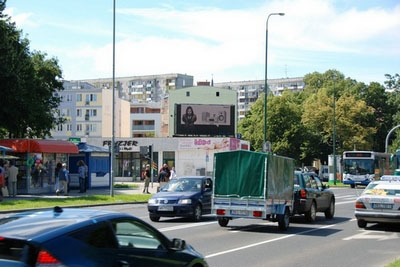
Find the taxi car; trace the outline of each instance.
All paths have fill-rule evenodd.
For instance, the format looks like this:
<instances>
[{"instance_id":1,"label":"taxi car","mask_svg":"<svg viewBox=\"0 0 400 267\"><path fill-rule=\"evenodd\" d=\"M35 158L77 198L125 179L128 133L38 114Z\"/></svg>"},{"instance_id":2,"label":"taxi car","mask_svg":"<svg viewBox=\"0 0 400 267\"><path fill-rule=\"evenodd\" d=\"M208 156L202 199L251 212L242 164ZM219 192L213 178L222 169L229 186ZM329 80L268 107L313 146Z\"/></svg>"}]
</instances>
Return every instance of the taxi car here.
<instances>
[{"instance_id":1,"label":"taxi car","mask_svg":"<svg viewBox=\"0 0 400 267\"><path fill-rule=\"evenodd\" d=\"M400 176L382 176L380 181L371 182L365 189L361 195L356 201L355 208L355 216L357 219L357 223L360 228L365 228L368 223L400 223Z\"/></svg>"}]
</instances>

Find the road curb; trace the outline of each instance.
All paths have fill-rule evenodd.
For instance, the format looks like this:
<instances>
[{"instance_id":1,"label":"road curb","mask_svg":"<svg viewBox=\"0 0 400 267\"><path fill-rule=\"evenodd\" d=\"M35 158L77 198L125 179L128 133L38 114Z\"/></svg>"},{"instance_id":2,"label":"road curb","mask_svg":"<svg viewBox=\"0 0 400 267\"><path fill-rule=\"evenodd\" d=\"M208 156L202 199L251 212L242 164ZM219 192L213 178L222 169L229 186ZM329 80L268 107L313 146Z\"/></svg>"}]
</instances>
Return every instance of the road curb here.
<instances>
[{"instance_id":1,"label":"road curb","mask_svg":"<svg viewBox=\"0 0 400 267\"><path fill-rule=\"evenodd\" d=\"M59 207L66 208L82 208L89 207L108 206L117 205L136 204L147 204L147 202L121 202L119 203L113 203L93 204L75 205L69 206L65 206L63 205ZM46 207L42 208L35 208L29 209L9 210L0 210L0 214L15 213L31 211L35 211L48 209L52 209L54 207Z\"/></svg>"}]
</instances>

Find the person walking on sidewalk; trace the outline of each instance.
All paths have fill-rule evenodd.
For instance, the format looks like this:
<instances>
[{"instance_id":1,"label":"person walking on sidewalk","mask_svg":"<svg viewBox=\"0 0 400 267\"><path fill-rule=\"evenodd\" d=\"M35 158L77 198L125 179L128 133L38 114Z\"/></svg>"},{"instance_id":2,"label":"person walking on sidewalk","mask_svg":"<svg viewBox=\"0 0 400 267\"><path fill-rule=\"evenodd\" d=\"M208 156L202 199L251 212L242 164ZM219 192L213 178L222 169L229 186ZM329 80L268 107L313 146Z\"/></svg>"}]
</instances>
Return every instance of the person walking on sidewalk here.
<instances>
[{"instance_id":1,"label":"person walking on sidewalk","mask_svg":"<svg viewBox=\"0 0 400 267\"><path fill-rule=\"evenodd\" d=\"M79 193L84 193L85 191L85 182L86 170L84 162L81 159L78 163L78 170L79 182L79 186L80 190Z\"/></svg>"},{"instance_id":2,"label":"person walking on sidewalk","mask_svg":"<svg viewBox=\"0 0 400 267\"><path fill-rule=\"evenodd\" d=\"M144 186L143 193L147 193L150 194L149 191L149 187L151 176L150 166L148 163L146 166L145 173Z\"/></svg>"},{"instance_id":3,"label":"person walking on sidewalk","mask_svg":"<svg viewBox=\"0 0 400 267\"><path fill-rule=\"evenodd\" d=\"M17 181L18 169L13 161L11 161L10 164L10 166L7 171L8 182L8 186L9 196L15 197L17 193Z\"/></svg>"},{"instance_id":4,"label":"person walking on sidewalk","mask_svg":"<svg viewBox=\"0 0 400 267\"><path fill-rule=\"evenodd\" d=\"M68 195L68 189L69 173L67 169L66 168L66 163L62 163L62 168L59 172L58 179L59 177L59 187L56 192L57 196L58 195L62 192L60 191L64 191L64 195Z\"/></svg>"}]
</instances>

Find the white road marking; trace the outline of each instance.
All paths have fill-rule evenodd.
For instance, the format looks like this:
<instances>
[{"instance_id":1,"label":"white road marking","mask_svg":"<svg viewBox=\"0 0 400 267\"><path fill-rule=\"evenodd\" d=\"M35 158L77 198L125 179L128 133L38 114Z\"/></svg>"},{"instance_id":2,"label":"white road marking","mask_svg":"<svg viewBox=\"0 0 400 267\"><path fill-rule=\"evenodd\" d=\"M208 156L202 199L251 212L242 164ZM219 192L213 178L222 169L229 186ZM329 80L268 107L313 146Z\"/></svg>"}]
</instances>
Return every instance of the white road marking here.
<instances>
[{"instance_id":1,"label":"white road marking","mask_svg":"<svg viewBox=\"0 0 400 267\"><path fill-rule=\"evenodd\" d=\"M346 238L343 238L343 240L348 241L348 240L357 239L365 240L366 239L377 239L377 241L382 241L387 240L400 238L399 237L397 233L387 234L381 231L365 230L359 230L362 232Z\"/></svg>"},{"instance_id":2,"label":"white road marking","mask_svg":"<svg viewBox=\"0 0 400 267\"><path fill-rule=\"evenodd\" d=\"M217 223L217 221L214 221L210 222L196 223L181 225L169 227L158 229L161 232L165 232L169 231L178 230L189 228L201 226Z\"/></svg>"},{"instance_id":3,"label":"white road marking","mask_svg":"<svg viewBox=\"0 0 400 267\"><path fill-rule=\"evenodd\" d=\"M348 201L347 201L335 203L335 205L340 205L344 204L353 203L355 204L356 199Z\"/></svg>"},{"instance_id":4,"label":"white road marking","mask_svg":"<svg viewBox=\"0 0 400 267\"><path fill-rule=\"evenodd\" d=\"M323 229L329 228L335 226L336 226L336 224L332 224L330 225L322 226L318 228L315 228L301 232L293 234L287 235L273 239L267 240L260 242L255 243L240 247L228 250L223 251L205 256L205 258L209 258L222 255L225 254L235 252L241 250L247 249L253 247L269 243L285 239L299 235L316 231Z\"/></svg>"},{"instance_id":5,"label":"white road marking","mask_svg":"<svg viewBox=\"0 0 400 267\"><path fill-rule=\"evenodd\" d=\"M356 197L358 196L354 195L345 195L343 196L335 196L335 199L347 198Z\"/></svg>"}]
</instances>

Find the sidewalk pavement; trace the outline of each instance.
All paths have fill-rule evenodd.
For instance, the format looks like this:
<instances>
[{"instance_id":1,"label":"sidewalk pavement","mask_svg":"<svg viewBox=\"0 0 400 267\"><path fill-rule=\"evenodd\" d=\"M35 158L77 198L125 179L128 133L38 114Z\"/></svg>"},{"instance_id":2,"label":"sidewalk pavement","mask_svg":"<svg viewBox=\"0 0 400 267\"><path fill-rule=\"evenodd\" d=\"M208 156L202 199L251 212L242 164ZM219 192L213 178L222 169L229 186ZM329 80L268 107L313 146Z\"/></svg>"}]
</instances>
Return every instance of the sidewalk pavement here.
<instances>
[{"instance_id":1,"label":"sidewalk pavement","mask_svg":"<svg viewBox=\"0 0 400 267\"><path fill-rule=\"evenodd\" d=\"M110 188L97 188L89 189L84 193L79 193L79 189L75 188L72 188L69 193L67 197L62 194L61 193L58 197L55 192L42 194L26 195L18 195L15 197L3 197L3 201L14 200L26 199L49 198L70 198L86 196L93 195L110 195ZM135 185L139 186L135 189L127 188L114 188L114 195L125 194L147 194L143 192L144 182L118 182L117 184L124 184ZM159 183L154 182L152 187L152 183L150 183L149 190L149 194L156 194Z\"/></svg>"}]
</instances>

